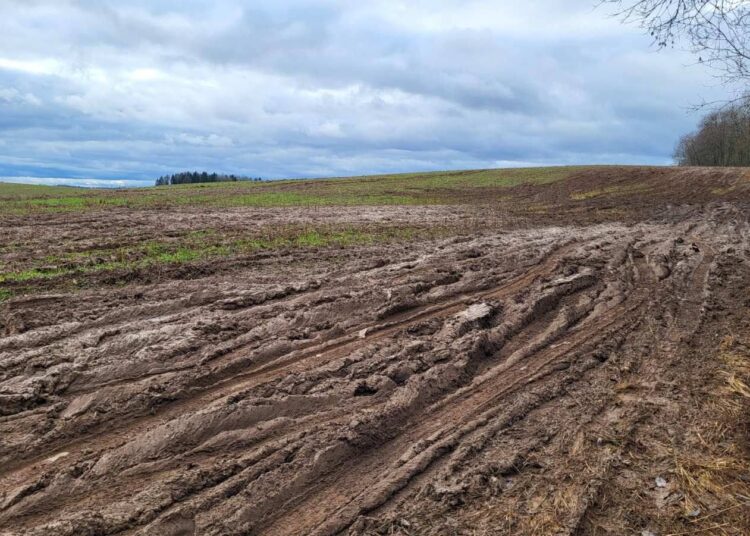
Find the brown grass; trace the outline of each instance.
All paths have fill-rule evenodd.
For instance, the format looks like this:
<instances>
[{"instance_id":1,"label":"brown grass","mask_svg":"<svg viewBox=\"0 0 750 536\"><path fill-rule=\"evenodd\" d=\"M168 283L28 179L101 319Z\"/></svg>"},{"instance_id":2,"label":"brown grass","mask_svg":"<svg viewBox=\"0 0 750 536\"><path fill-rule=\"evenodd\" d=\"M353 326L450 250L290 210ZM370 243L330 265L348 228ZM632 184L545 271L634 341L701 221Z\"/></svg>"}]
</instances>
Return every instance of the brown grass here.
<instances>
[{"instance_id":1,"label":"brown grass","mask_svg":"<svg viewBox=\"0 0 750 536\"><path fill-rule=\"evenodd\" d=\"M722 365L711 385L706 405L706 414L713 416L713 421L698 423L688 432L688 438L695 447L689 450L673 451L675 473L685 494L684 514L691 519L690 524L695 527L693 531L672 533L672 536L683 534L742 534L742 527L750 527L750 458L748 450L748 426L750 422L750 349L747 341L739 341L732 335L722 341L718 355Z\"/></svg>"}]
</instances>

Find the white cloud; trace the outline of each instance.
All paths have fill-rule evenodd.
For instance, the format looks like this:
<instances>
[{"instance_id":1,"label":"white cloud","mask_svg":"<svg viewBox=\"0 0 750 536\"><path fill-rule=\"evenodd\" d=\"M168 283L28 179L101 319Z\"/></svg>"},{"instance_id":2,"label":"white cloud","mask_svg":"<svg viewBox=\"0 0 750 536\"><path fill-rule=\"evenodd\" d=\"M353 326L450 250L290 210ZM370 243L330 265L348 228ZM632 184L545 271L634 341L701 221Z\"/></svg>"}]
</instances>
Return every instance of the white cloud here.
<instances>
[{"instance_id":1,"label":"white cloud","mask_svg":"<svg viewBox=\"0 0 750 536\"><path fill-rule=\"evenodd\" d=\"M11 104L25 104L35 106L41 105L41 100L31 93L23 93L15 88L4 88L0 87L0 101Z\"/></svg>"},{"instance_id":2,"label":"white cloud","mask_svg":"<svg viewBox=\"0 0 750 536\"><path fill-rule=\"evenodd\" d=\"M724 94L705 70L690 64L690 57L673 49L656 54L638 29L622 25L592 0L441 0L377 0L357 4L343 0L257 0L251 4L238 0L195 1L11 0L0 3L0 140L8 154L0 173L149 177L190 167L267 176L350 174L386 171L548 163L593 162L668 163L673 142L697 120L686 107Z\"/></svg>"},{"instance_id":3,"label":"white cloud","mask_svg":"<svg viewBox=\"0 0 750 536\"><path fill-rule=\"evenodd\" d=\"M5 58L0 57L0 69L19 71L25 73L37 75L58 75L62 73L64 64L62 62L48 58L43 58L32 60Z\"/></svg>"},{"instance_id":4,"label":"white cloud","mask_svg":"<svg viewBox=\"0 0 750 536\"><path fill-rule=\"evenodd\" d=\"M0 176L0 183L5 182L21 184L46 185L80 186L94 188L131 188L144 187L153 185L153 181L136 180L100 179L74 178L42 177L12 176L7 177Z\"/></svg>"},{"instance_id":5,"label":"white cloud","mask_svg":"<svg viewBox=\"0 0 750 536\"><path fill-rule=\"evenodd\" d=\"M169 143L178 145L180 144L184 144L196 146L219 147L229 147L233 145L233 140L229 137L212 134L205 136L186 133L181 133L175 136L171 135L166 136Z\"/></svg>"},{"instance_id":6,"label":"white cloud","mask_svg":"<svg viewBox=\"0 0 750 536\"><path fill-rule=\"evenodd\" d=\"M132 70L128 74L129 78L135 81L151 81L160 79L165 77L163 72L157 69L153 68L141 68Z\"/></svg>"}]
</instances>

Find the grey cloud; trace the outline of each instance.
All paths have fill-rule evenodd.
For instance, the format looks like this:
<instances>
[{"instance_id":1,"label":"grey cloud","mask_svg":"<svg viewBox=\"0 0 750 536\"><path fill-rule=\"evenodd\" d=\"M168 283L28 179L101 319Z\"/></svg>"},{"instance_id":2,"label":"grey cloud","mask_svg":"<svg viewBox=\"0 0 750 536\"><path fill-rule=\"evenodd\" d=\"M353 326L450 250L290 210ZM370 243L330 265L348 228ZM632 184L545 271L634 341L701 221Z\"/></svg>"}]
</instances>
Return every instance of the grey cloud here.
<instances>
[{"instance_id":1,"label":"grey cloud","mask_svg":"<svg viewBox=\"0 0 750 536\"><path fill-rule=\"evenodd\" d=\"M145 179L170 171L193 168L275 177L335 175L406 170L588 162L667 163L675 140L698 119L685 111L690 104L721 91L701 69L684 67L688 57L674 50L655 55L638 31L614 25L605 12L592 10L592 0L527 2L478 0L404 3L386 0L357 4L340 0L216 1L12 0L0 4L0 144L5 157L0 165L0 175Z\"/></svg>"}]
</instances>

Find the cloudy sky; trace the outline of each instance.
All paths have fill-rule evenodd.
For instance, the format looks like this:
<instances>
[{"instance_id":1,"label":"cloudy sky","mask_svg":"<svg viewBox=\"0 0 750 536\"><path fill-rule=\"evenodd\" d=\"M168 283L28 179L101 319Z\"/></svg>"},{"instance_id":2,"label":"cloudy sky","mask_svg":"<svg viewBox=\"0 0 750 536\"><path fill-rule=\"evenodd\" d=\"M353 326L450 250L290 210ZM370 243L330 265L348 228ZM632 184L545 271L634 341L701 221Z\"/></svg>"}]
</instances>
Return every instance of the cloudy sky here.
<instances>
[{"instance_id":1,"label":"cloudy sky","mask_svg":"<svg viewBox=\"0 0 750 536\"><path fill-rule=\"evenodd\" d=\"M622 25L593 0L369 0L365 2L337 0L0 0L0 176L31 182L62 182L62 177L90 185L102 178L116 184L147 184L161 174L194 169L276 178L366 174L380 172L579 163L626 163L667 164L678 136L694 128L698 115L689 106L725 95L710 73L677 50L656 52L640 29Z\"/></svg>"}]
</instances>

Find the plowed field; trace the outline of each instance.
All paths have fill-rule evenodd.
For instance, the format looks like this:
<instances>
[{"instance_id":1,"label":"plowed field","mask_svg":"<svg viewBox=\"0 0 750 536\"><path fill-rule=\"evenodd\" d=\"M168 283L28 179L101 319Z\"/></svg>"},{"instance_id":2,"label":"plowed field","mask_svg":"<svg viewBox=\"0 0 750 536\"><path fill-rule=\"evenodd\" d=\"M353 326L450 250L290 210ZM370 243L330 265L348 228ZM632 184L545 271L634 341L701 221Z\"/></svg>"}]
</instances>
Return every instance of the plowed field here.
<instances>
[{"instance_id":1,"label":"plowed field","mask_svg":"<svg viewBox=\"0 0 750 536\"><path fill-rule=\"evenodd\" d=\"M585 168L542 182L472 186L419 183L412 202L320 203L291 206L218 206L201 204L217 190L204 190L200 202L65 210L30 208L19 202L0 219L0 291L5 296L0 311L0 535L97 535L560 534L750 534L750 181L743 170L644 168ZM322 181L260 187L325 196L330 183ZM410 186L409 179L390 179L398 196Z\"/></svg>"}]
</instances>

